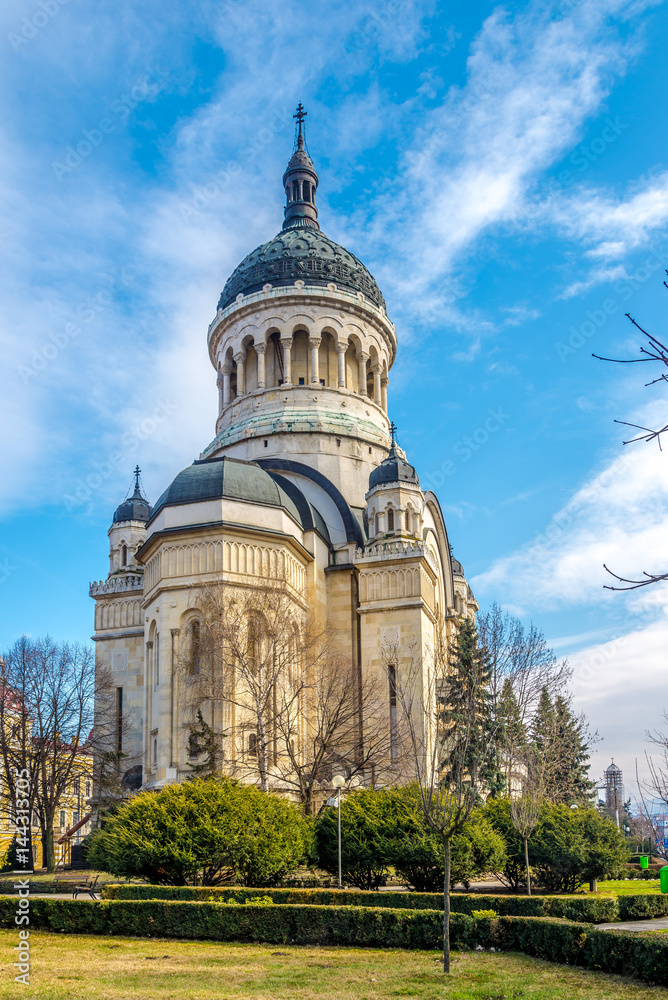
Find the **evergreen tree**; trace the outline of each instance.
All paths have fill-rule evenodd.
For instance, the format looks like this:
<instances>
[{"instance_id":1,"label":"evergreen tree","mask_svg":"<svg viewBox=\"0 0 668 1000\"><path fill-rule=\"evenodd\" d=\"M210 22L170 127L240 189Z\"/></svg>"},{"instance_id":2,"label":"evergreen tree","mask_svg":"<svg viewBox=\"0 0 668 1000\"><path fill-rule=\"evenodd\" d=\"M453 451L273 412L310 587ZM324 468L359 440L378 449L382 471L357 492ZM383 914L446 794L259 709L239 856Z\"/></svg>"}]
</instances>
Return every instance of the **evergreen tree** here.
<instances>
[{"instance_id":1,"label":"evergreen tree","mask_svg":"<svg viewBox=\"0 0 668 1000\"><path fill-rule=\"evenodd\" d=\"M519 762L523 758L527 742L527 734L521 718L520 708L510 680L506 678L497 702L496 712L497 734L497 744L499 756L499 765L504 774L504 783L507 791L512 791L513 781Z\"/></svg>"},{"instance_id":2,"label":"evergreen tree","mask_svg":"<svg viewBox=\"0 0 668 1000\"><path fill-rule=\"evenodd\" d=\"M588 777L589 755L591 736L584 716L574 716L569 699L560 694L553 702L546 687L541 692L538 705L532 722L531 733L532 748L543 766L545 798L556 804L589 804L596 786Z\"/></svg>"},{"instance_id":3,"label":"evergreen tree","mask_svg":"<svg viewBox=\"0 0 668 1000\"><path fill-rule=\"evenodd\" d=\"M203 761L195 763L187 762L192 772L192 777L210 777L218 773L220 750L219 741L213 729L204 721L201 709L198 709L197 718L200 728L190 727L188 744L189 756L198 757L202 754L207 754Z\"/></svg>"},{"instance_id":4,"label":"evergreen tree","mask_svg":"<svg viewBox=\"0 0 668 1000\"><path fill-rule=\"evenodd\" d=\"M561 751L558 757L554 771L555 796L553 801L567 804L590 805L596 787L589 777L590 744L591 738L586 721L583 716L575 716L571 708L569 700L560 695L554 702L555 724L555 740Z\"/></svg>"},{"instance_id":5,"label":"evergreen tree","mask_svg":"<svg viewBox=\"0 0 668 1000\"><path fill-rule=\"evenodd\" d=\"M441 698L443 709L443 740L442 781L447 786L451 781L468 780L465 774L476 775L470 790L482 788L492 791L499 779L499 766L496 737L498 725L494 717L490 688L491 668L487 651L479 646L474 620L467 618L461 624L449 662L449 668ZM458 773L463 767L464 773Z\"/></svg>"}]
</instances>

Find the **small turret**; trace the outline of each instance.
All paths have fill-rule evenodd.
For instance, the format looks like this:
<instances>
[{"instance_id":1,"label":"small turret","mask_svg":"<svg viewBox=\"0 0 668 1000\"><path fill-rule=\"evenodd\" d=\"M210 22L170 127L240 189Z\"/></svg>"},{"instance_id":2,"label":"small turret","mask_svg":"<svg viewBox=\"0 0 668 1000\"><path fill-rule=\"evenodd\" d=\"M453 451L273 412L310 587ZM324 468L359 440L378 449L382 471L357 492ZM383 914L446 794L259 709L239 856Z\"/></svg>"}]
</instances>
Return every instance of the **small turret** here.
<instances>
[{"instance_id":1,"label":"small turret","mask_svg":"<svg viewBox=\"0 0 668 1000\"><path fill-rule=\"evenodd\" d=\"M294 151L283 177L283 182L286 195L285 220L283 224L283 230L295 228L308 228L319 229L318 212L315 203L315 197L319 179L305 145L303 120L307 114L300 103L294 117L298 122L298 132Z\"/></svg>"},{"instance_id":2,"label":"small turret","mask_svg":"<svg viewBox=\"0 0 668 1000\"><path fill-rule=\"evenodd\" d=\"M142 493L140 482L140 470L137 465L134 472L134 492L118 506L113 516L113 521L108 533L110 541L110 575L131 572L135 573L143 571L135 562L135 554L146 538L145 526L152 513L152 507Z\"/></svg>"},{"instance_id":3,"label":"small turret","mask_svg":"<svg viewBox=\"0 0 668 1000\"><path fill-rule=\"evenodd\" d=\"M386 536L416 540L422 537L422 515L424 498L415 469L407 461L403 452L398 446L395 439L396 427L393 422L390 428L392 437L390 450L388 456L377 468L372 471L369 480L369 490L366 495L368 528L369 537L374 540Z\"/></svg>"}]
</instances>

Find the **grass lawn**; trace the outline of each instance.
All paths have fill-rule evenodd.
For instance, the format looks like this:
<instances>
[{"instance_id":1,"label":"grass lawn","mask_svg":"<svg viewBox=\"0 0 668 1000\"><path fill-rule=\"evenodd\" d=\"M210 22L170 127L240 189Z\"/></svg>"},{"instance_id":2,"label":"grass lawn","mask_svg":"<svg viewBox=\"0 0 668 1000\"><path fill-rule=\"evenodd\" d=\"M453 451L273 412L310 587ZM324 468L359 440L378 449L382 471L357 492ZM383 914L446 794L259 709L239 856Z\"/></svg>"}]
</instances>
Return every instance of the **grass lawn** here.
<instances>
[{"instance_id":1,"label":"grass lawn","mask_svg":"<svg viewBox=\"0 0 668 1000\"><path fill-rule=\"evenodd\" d=\"M519 956L484 953L455 953L453 973L448 978L438 971L438 960L434 952L397 951L232 944L206 942L62 935L36 931L31 934L32 969L30 986L14 983L13 950L17 937L15 931L1 930L0 937L2 959L0 998L11 1000L38 997L47 1000L81 997L90 1000L235 1000L380 1000L391 997L444 998L455 1000L510 1000L516 998L539 1000L648 1000L668 997L668 990Z\"/></svg>"},{"instance_id":2,"label":"grass lawn","mask_svg":"<svg viewBox=\"0 0 668 1000\"><path fill-rule=\"evenodd\" d=\"M660 884L658 880L621 880L617 881L602 881L598 883L598 889L599 893L604 893L618 895L660 894ZM592 895L588 891L587 895Z\"/></svg>"}]
</instances>

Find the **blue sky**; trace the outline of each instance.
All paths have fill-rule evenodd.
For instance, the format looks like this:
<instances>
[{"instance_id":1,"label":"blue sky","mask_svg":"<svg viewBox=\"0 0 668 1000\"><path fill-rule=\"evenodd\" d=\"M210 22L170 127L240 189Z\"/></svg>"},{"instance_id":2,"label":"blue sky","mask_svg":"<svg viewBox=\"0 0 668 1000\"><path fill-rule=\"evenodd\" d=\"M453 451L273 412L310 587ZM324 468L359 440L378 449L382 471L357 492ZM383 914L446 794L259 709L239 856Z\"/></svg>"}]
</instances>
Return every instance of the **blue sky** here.
<instances>
[{"instance_id":1,"label":"blue sky","mask_svg":"<svg viewBox=\"0 0 668 1000\"><path fill-rule=\"evenodd\" d=\"M107 525L139 462L151 500L212 438L218 396L204 341L225 278L247 252L276 233L282 221L281 176L292 147L294 105L301 99L309 110L307 139L320 176L318 199L322 229L365 261L384 291L401 349L390 379L390 409L411 462L442 501L452 541L482 606L496 599L539 627L575 667L574 695L602 736L594 762L600 771L613 754L630 778L647 727L660 726L668 700L667 586L625 595L604 591L604 561L623 574L668 568L668 458L653 445L626 446L615 418L666 423L663 386L644 388L648 367L603 365L591 353L634 357L641 341L623 315L628 311L660 336L666 333L668 246L667 11L652 0L450 5L406 0L317 4L239 0L201 2L5 0L0 13L2 111L0 141L1 345L3 370L0 506L0 648L23 632L86 640L93 628L88 582L107 575Z\"/></svg>"}]
</instances>

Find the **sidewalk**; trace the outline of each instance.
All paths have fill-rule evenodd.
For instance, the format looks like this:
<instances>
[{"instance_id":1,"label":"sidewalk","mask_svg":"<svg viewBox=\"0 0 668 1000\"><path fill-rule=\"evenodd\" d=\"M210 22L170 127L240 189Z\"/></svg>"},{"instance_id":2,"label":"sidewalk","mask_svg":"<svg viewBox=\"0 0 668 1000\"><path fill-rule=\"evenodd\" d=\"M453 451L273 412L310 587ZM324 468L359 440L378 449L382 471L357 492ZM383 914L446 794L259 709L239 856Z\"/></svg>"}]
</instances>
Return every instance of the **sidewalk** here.
<instances>
[{"instance_id":1,"label":"sidewalk","mask_svg":"<svg viewBox=\"0 0 668 1000\"><path fill-rule=\"evenodd\" d=\"M625 922L620 922L604 924L597 924L595 929L612 930L637 931L635 932L658 930L668 931L668 916L662 918L658 918Z\"/></svg>"}]
</instances>

